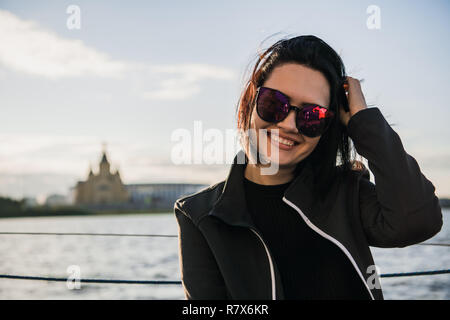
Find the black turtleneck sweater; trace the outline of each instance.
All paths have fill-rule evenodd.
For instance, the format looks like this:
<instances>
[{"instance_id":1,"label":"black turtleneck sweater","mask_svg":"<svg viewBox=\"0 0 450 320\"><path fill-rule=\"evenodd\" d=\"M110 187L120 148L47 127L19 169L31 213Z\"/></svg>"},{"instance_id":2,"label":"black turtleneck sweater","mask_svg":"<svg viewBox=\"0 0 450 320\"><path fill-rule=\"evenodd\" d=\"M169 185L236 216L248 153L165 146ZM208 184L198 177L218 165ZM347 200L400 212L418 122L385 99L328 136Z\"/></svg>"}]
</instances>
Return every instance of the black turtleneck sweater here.
<instances>
[{"instance_id":1,"label":"black turtleneck sweater","mask_svg":"<svg viewBox=\"0 0 450 320\"><path fill-rule=\"evenodd\" d=\"M344 252L333 243L320 235L306 224L300 214L282 200L284 192L290 183L278 185L261 185L244 178L244 182L247 205L254 221L269 249L281 274L282 282L286 299L370 299L368 292L357 272Z\"/></svg>"}]
</instances>

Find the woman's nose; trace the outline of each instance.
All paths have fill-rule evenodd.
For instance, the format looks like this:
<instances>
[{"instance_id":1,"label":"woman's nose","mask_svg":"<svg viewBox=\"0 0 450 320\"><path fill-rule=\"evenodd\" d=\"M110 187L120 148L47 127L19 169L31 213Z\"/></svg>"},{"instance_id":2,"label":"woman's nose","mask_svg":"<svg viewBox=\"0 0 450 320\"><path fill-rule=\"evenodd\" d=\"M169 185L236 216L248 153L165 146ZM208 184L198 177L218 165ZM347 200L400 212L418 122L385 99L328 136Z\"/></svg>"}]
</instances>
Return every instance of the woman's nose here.
<instances>
[{"instance_id":1,"label":"woman's nose","mask_svg":"<svg viewBox=\"0 0 450 320\"><path fill-rule=\"evenodd\" d=\"M296 124L296 111L294 110L290 110L287 117L282 121L278 123L278 126L284 129L285 129L286 132L297 133L298 133L298 130Z\"/></svg>"}]
</instances>

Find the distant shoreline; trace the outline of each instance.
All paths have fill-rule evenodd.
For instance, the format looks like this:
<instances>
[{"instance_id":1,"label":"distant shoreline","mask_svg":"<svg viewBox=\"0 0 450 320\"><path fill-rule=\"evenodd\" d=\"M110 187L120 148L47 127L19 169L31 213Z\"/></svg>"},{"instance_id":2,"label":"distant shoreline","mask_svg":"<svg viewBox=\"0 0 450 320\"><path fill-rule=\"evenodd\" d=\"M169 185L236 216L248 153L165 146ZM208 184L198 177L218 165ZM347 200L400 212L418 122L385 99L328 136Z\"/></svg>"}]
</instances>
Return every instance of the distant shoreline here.
<instances>
[{"instance_id":1,"label":"distant shoreline","mask_svg":"<svg viewBox=\"0 0 450 320\"><path fill-rule=\"evenodd\" d=\"M29 207L24 207L23 202L5 198L0 198L0 218L16 218L39 217L72 216L95 216L118 215L143 214L169 214L173 212L173 208L159 208L138 210L134 209L111 209L99 210L87 209L69 205L56 207L43 206ZM450 209L450 199L446 198L439 199L439 203L442 209Z\"/></svg>"}]
</instances>

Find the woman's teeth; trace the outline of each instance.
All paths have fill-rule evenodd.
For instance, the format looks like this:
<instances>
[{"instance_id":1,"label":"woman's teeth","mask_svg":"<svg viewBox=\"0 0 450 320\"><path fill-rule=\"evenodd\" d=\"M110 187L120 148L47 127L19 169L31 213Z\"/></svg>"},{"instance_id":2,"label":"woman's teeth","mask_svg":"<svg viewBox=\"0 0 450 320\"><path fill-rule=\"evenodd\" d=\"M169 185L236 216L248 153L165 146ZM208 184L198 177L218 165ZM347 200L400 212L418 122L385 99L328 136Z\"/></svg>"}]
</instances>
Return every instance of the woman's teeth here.
<instances>
[{"instance_id":1,"label":"woman's teeth","mask_svg":"<svg viewBox=\"0 0 450 320\"><path fill-rule=\"evenodd\" d=\"M294 144L295 143L291 141L280 137L276 135L270 135L273 140L278 141L278 142L288 146L293 146Z\"/></svg>"}]
</instances>

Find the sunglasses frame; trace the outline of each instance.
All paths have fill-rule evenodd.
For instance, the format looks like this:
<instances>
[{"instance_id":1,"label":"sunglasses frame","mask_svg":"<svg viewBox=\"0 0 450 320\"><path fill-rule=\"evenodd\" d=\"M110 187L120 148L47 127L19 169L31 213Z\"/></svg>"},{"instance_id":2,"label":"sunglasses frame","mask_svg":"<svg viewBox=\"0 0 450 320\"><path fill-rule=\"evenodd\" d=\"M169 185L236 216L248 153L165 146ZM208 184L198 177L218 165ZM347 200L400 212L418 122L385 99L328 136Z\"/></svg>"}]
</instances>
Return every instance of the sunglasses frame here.
<instances>
[{"instance_id":1,"label":"sunglasses frame","mask_svg":"<svg viewBox=\"0 0 450 320\"><path fill-rule=\"evenodd\" d=\"M263 88L278 92L280 94L285 97L288 102L289 109L284 118L278 121L272 122L274 121L269 121L267 122L277 123L282 121L285 120L291 110L295 110L296 112L296 121L297 119L299 111L300 112L306 107L304 106L309 106L313 105L328 110L326 111L330 113L330 118L332 118L336 115L333 111L326 107L317 104L307 103L306 103L301 107L290 105L290 100L289 96L288 96L282 92L276 89L265 87L260 85L257 89L255 97L256 110L259 117L260 116L265 122L266 120L261 117L259 112L258 109L258 104L257 104L260 91L261 88ZM328 124L320 135L321 135L328 129L329 125L330 124ZM297 121L296 122L296 126L300 133L305 134L299 129L297 125Z\"/></svg>"}]
</instances>

